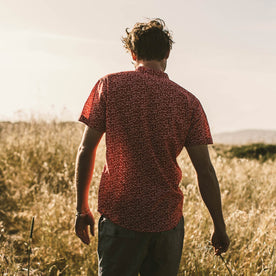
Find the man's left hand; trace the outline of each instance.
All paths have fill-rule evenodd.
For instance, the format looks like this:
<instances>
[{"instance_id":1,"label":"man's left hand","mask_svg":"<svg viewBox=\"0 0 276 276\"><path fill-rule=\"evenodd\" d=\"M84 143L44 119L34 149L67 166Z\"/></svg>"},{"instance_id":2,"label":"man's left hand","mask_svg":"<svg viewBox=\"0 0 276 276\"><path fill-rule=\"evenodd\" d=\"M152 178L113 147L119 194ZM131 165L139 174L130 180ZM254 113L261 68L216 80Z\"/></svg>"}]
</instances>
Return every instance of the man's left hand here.
<instances>
[{"instance_id":1,"label":"man's left hand","mask_svg":"<svg viewBox=\"0 0 276 276\"><path fill-rule=\"evenodd\" d=\"M93 216L91 212L89 211L88 213L79 215L76 217L75 226L75 231L76 235L80 238L82 242L88 245L90 242L88 227L90 227L90 232L93 237L94 235L94 227L95 221Z\"/></svg>"}]
</instances>

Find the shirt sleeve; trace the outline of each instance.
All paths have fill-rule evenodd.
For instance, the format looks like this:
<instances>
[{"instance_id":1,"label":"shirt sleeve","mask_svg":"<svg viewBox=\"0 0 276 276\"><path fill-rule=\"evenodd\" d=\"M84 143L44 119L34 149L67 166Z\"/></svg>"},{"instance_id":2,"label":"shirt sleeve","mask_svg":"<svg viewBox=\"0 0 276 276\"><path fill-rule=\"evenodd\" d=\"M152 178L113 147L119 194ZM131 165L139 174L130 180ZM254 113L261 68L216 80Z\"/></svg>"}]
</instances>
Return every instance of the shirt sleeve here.
<instances>
[{"instance_id":1,"label":"shirt sleeve","mask_svg":"<svg viewBox=\"0 0 276 276\"><path fill-rule=\"evenodd\" d=\"M193 104L193 110L191 119L191 123L189 129L185 142L185 146L202 145L213 144L212 136L211 135L209 126L206 115L201 104L197 98L195 98L195 100Z\"/></svg>"},{"instance_id":2,"label":"shirt sleeve","mask_svg":"<svg viewBox=\"0 0 276 276\"><path fill-rule=\"evenodd\" d=\"M84 105L82 112L79 118L79 121L84 123L88 126L97 130L101 132L105 132L106 130L106 99L107 87L106 82L104 79L100 79L95 85L92 90L87 100Z\"/></svg>"}]
</instances>

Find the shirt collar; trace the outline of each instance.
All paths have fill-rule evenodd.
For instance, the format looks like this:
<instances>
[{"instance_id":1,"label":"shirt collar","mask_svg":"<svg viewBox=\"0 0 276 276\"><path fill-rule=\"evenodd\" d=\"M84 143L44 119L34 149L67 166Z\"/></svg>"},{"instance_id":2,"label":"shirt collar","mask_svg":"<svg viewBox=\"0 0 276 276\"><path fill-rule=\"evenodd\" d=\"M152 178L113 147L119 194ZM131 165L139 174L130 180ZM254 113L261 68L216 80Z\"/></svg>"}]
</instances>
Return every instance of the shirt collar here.
<instances>
[{"instance_id":1,"label":"shirt collar","mask_svg":"<svg viewBox=\"0 0 276 276\"><path fill-rule=\"evenodd\" d=\"M140 66L136 68L135 71L155 76L162 78L168 78L168 75L161 70L155 70L147 67L141 66Z\"/></svg>"}]
</instances>

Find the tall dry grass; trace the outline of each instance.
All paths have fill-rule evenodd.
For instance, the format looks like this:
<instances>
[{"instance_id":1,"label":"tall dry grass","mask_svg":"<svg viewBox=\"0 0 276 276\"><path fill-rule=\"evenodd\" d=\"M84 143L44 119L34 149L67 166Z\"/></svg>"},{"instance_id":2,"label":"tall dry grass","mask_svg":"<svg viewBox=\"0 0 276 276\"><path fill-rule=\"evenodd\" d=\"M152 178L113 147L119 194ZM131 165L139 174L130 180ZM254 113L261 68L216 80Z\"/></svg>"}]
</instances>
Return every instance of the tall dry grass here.
<instances>
[{"instance_id":1,"label":"tall dry grass","mask_svg":"<svg viewBox=\"0 0 276 276\"><path fill-rule=\"evenodd\" d=\"M1 275L27 275L27 251L31 218L35 217L31 259L31 275L97 275L97 238L93 238L90 246L83 245L73 233L75 214L75 188L73 184L76 151L82 135L83 125L76 123L57 123L33 122L31 123L0 123L0 271ZM227 157L223 152L228 147L216 146L210 148L212 160L220 181L224 213L231 241L231 245L224 257L233 275L276 275L275 255L276 225L276 161L269 160L265 162ZM181 187L184 194L185 238L182 258L179 275L228 275L227 268L220 258L215 257L209 242L212 229L212 224L206 208L203 204L198 191L195 172L184 150L178 158L183 172ZM93 211L97 219L97 189L105 159L103 140L98 149L94 174L90 192L90 202Z\"/></svg>"}]
</instances>

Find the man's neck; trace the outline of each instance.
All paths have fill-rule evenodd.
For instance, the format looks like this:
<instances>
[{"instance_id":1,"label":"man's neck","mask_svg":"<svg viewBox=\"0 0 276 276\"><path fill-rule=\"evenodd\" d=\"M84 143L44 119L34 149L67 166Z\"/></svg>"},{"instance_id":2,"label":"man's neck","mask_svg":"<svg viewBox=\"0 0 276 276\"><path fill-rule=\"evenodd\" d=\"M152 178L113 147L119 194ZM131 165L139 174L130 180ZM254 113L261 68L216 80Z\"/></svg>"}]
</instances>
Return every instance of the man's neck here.
<instances>
[{"instance_id":1,"label":"man's neck","mask_svg":"<svg viewBox=\"0 0 276 276\"><path fill-rule=\"evenodd\" d=\"M164 72L166 68L166 59L160 61L154 60L137 60L135 67L137 68L140 67L144 67L152 69L156 71L162 71Z\"/></svg>"}]
</instances>

